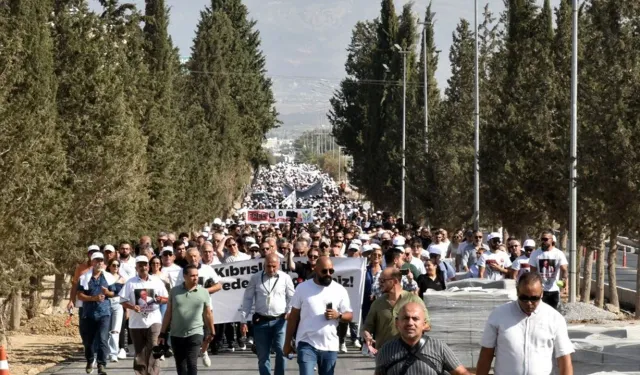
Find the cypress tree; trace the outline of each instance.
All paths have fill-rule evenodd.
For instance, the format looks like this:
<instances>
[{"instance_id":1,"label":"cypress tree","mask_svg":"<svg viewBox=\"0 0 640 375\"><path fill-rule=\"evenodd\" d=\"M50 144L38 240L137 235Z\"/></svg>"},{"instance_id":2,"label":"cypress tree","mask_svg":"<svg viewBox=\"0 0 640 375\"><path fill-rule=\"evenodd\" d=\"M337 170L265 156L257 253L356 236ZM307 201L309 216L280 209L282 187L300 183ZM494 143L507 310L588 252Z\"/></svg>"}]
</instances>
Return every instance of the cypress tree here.
<instances>
[{"instance_id":1,"label":"cypress tree","mask_svg":"<svg viewBox=\"0 0 640 375\"><path fill-rule=\"evenodd\" d=\"M180 182L175 178L180 169L180 159L181 149L176 141L178 136L178 107L175 101L174 92L179 66L179 57L168 34L169 12L164 0L146 0L144 34L144 59L149 71L149 79L143 82L151 100L147 101L142 121L142 130L148 141L147 148L149 188L149 206L146 211L150 216L149 228L165 228L180 229L174 226L174 216L180 214L175 206L180 196Z\"/></svg>"},{"instance_id":2,"label":"cypress tree","mask_svg":"<svg viewBox=\"0 0 640 375\"><path fill-rule=\"evenodd\" d=\"M67 196L62 188L65 171L64 152L56 126L56 85L49 20L51 5L50 1L34 0L11 0L0 5L0 38L3 48L0 60L0 142L3 146L0 152L0 176L3 182L0 188L0 232L2 236L0 243L0 274L3 280L2 292L11 292L13 307L9 328L16 329L20 324L21 291L28 279L30 286L30 302L27 308L28 317L33 317L37 308L40 278L55 271L55 266L52 262L56 256L56 234L64 231Z\"/></svg>"}]
</instances>

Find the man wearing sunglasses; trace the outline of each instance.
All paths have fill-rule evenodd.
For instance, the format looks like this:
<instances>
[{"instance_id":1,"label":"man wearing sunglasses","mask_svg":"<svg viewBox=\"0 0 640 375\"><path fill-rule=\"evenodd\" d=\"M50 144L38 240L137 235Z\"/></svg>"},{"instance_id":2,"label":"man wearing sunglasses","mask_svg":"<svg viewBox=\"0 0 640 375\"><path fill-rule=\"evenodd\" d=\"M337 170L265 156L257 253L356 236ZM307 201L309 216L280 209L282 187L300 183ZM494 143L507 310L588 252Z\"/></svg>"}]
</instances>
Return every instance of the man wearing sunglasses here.
<instances>
[{"instance_id":1,"label":"man wearing sunglasses","mask_svg":"<svg viewBox=\"0 0 640 375\"><path fill-rule=\"evenodd\" d=\"M337 327L340 322L350 322L353 316L348 294L345 288L339 283L333 282L334 269L331 259L327 257L321 257L316 263L314 279L304 282L298 286L291 301L291 309L287 323L286 336L283 351L285 356L297 351L297 359L300 375L314 375L314 368L317 364L318 375L333 375L335 368L339 346L339 340L336 333ZM291 345L294 334L296 338L297 350Z\"/></svg>"},{"instance_id":2,"label":"man wearing sunglasses","mask_svg":"<svg viewBox=\"0 0 640 375\"><path fill-rule=\"evenodd\" d=\"M482 347L477 365L476 375L488 375L495 354L496 359L494 370L494 375L522 375L535 374L546 375L552 372L552 358L556 358L560 375L573 375L571 355L575 350L569 338L565 320L562 315L545 303L541 303L543 292L543 278L536 272L530 272L521 276L517 286L518 300L498 307L491 313L486 323L481 342Z\"/></svg>"},{"instance_id":3,"label":"man wearing sunglasses","mask_svg":"<svg viewBox=\"0 0 640 375\"><path fill-rule=\"evenodd\" d=\"M472 267L477 264L478 258L478 250L483 247L487 252L490 248L482 242L484 237L482 231L475 231L472 236L472 240L463 251L462 259L461 261L464 272L469 272Z\"/></svg>"},{"instance_id":4,"label":"man wearing sunglasses","mask_svg":"<svg viewBox=\"0 0 640 375\"><path fill-rule=\"evenodd\" d=\"M535 241L531 239L524 240L524 253L515 259L513 262L510 270L511 274L510 278L515 279L516 283L522 275L530 271L529 259L532 253L535 249Z\"/></svg>"},{"instance_id":5,"label":"man wearing sunglasses","mask_svg":"<svg viewBox=\"0 0 640 375\"><path fill-rule=\"evenodd\" d=\"M556 242L555 237L551 232L546 231L541 234L540 242L542 246L532 253L529 260L530 268L531 272L538 272L542 277L544 290L543 301L551 306L556 310L560 300L560 288L566 291L568 276L568 262L565 253L555 247Z\"/></svg>"}]
</instances>

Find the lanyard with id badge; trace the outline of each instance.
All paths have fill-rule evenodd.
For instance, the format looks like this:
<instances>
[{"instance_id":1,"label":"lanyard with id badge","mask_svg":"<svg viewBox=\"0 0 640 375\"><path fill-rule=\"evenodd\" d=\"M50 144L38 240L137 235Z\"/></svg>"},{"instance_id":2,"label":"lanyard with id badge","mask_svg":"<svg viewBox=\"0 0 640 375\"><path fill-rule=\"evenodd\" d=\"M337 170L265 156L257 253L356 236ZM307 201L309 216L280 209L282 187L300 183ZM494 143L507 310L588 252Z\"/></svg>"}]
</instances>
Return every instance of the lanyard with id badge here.
<instances>
[{"instance_id":1,"label":"lanyard with id badge","mask_svg":"<svg viewBox=\"0 0 640 375\"><path fill-rule=\"evenodd\" d=\"M267 291L266 303L269 310L270 306L271 298L272 293L277 285L277 284L279 280L279 274L276 274L276 279L273 285L270 290L268 289L264 283L264 274L265 276L264 270L262 273L261 280L263 288Z\"/></svg>"}]
</instances>

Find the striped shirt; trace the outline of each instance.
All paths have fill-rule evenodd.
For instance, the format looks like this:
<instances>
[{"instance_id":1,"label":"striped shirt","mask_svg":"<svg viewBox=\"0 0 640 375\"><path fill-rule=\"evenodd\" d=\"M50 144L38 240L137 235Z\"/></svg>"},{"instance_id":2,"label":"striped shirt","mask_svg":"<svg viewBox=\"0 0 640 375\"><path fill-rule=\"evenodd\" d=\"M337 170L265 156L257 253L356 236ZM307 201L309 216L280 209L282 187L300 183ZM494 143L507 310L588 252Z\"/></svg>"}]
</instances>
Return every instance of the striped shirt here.
<instances>
[{"instance_id":1,"label":"striped shirt","mask_svg":"<svg viewBox=\"0 0 640 375\"><path fill-rule=\"evenodd\" d=\"M418 348L414 347L410 347L400 338L393 339L385 344L380 350L376 358L376 370L375 375L399 375L408 359L412 362L404 374L409 375L439 375L444 373L444 371L451 372L462 364L461 363L450 348L442 341L424 335L425 343L420 352L430 360L435 368L410 353ZM416 344L419 348L420 343Z\"/></svg>"}]
</instances>

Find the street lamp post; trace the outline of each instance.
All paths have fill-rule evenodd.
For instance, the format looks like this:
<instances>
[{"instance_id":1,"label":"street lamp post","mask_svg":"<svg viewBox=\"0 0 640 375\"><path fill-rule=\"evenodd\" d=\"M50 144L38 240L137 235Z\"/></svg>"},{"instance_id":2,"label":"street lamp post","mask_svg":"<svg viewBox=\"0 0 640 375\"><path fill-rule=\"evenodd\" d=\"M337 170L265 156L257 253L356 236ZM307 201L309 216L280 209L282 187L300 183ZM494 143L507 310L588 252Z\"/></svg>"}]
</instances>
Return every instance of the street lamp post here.
<instances>
[{"instance_id":1,"label":"street lamp post","mask_svg":"<svg viewBox=\"0 0 640 375\"><path fill-rule=\"evenodd\" d=\"M403 57L403 104L402 127L402 166L401 189L401 213L403 221L406 222L405 210L406 194L405 186L406 174L406 55L410 52L404 50L397 44L395 44L394 47Z\"/></svg>"},{"instance_id":2,"label":"street lamp post","mask_svg":"<svg viewBox=\"0 0 640 375\"><path fill-rule=\"evenodd\" d=\"M569 251L570 255L569 284L569 302L575 302L577 291L577 279L576 275L577 259L576 227L577 217L577 149L577 104L578 80L578 0L572 0L573 7L572 56L571 106L570 156L570 207L569 228L570 246Z\"/></svg>"},{"instance_id":3,"label":"street lamp post","mask_svg":"<svg viewBox=\"0 0 640 375\"><path fill-rule=\"evenodd\" d=\"M424 22L419 22L417 23L423 26L423 49L424 71L423 77L424 85L424 116L425 138L425 153L428 153L428 148L429 144L428 137L429 110L428 101L428 62L427 39L427 28L430 23Z\"/></svg>"},{"instance_id":4,"label":"street lamp post","mask_svg":"<svg viewBox=\"0 0 640 375\"><path fill-rule=\"evenodd\" d=\"M478 13L477 0L474 1L475 21L475 111L474 115L475 119L474 144L474 211L473 220L474 230L479 230L480 195L479 190L480 183L479 182L480 177L479 172L479 132L480 122L479 89L479 50Z\"/></svg>"}]
</instances>

